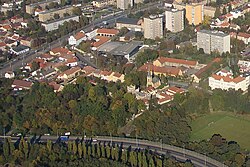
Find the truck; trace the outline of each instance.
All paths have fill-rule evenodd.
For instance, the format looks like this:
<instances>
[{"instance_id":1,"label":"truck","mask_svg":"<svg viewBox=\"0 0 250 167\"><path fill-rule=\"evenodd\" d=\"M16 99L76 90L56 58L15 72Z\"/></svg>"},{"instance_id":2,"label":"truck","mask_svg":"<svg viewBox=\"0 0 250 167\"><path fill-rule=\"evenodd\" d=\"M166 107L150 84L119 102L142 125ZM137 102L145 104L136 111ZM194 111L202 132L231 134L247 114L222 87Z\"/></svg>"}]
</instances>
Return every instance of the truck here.
<instances>
[{"instance_id":1,"label":"truck","mask_svg":"<svg viewBox=\"0 0 250 167\"><path fill-rule=\"evenodd\" d=\"M60 138L59 138L61 142L65 142L68 141L69 137L70 136L60 136Z\"/></svg>"}]
</instances>

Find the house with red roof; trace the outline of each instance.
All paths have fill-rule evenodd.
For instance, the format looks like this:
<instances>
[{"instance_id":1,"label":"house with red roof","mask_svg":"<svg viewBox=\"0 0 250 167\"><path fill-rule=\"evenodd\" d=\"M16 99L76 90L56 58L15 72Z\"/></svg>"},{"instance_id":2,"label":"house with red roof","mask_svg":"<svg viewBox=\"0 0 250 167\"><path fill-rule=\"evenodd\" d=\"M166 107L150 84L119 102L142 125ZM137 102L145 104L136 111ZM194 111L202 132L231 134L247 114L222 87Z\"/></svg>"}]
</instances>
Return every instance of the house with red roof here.
<instances>
[{"instance_id":1,"label":"house with red roof","mask_svg":"<svg viewBox=\"0 0 250 167\"><path fill-rule=\"evenodd\" d=\"M150 63L146 63L148 64L145 64L138 69L138 71L151 72L152 72L156 75L172 76L175 77L184 75L183 74L183 73L180 68L174 67L162 67L156 66Z\"/></svg>"},{"instance_id":2,"label":"house with red roof","mask_svg":"<svg viewBox=\"0 0 250 167\"><path fill-rule=\"evenodd\" d=\"M198 62L197 61L193 61L181 59L170 58L166 57L160 57L156 59L153 63L154 66L164 67L165 66L180 67L182 66L188 68L196 68L198 64Z\"/></svg>"},{"instance_id":3,"label":"house with red roof","mask_svg":"<svg viewBox=\"0 0 250 167\"><path fill-rule=\"evenodd\" d=\"M60 47L56 48L53 48L50 52L50 53L52 56L66 54L70 55L74 55L74 53L66 48Z\"/></svg>"},{"instance_id":4,"label":"house with red roof","mask_svg":"<svg viewBox=\"0 0 250 167\"><path fill-rule=\"evenodd\" d=\"M97 36L114 37L112 36L114 36L118 34L119 32L119 30L114 29L100 28L101 29L97 29Z\"/></svg>"},{"instance_id":5,"label":"house with red roof","mask_svg":"<svg viewBox=\"0 0 250 167\"><path fill-rule=\"evenodd\" d=\"M7 47L6 43L2 42L0 42L0 50L4 51L5 49L6 51L6 45Z\"/></svg>"},{"instance_id":6,"label":"house with red roof","mask_svg":"<svg viewBox=\"0 0 250 167\"><path fill-rule=\"evenodd\" d=\"M111 40L110 37L104 36L96 36L95 42L94 42L90 45L92 45L92 50L95 50L105 43Z\"/></svg>"},{"instance_id":7,"label":"house with red roof","mask_svg":"<svg viewBox=\"0 0 250 167\"><path fill-rule=\"evenodd\" d=\"M72 45L77 46L83 41L87 40L87 38L84 31L81 31L75 34L76 35L71 35L68 40L69 45Z\"/></svg>"},{"instance_id":8,"label":"house with red roof","mask_svg":"<svg viewBox=\"0 0 250 167\"><path fill-rule=\"evenodd\" d=\"M33 84L33 83L28 81L22 80L14 80L12 84L12 88L15 90L21 90L30 89Z\"/></svg>"},{"instance_id":9,"label":"house with red roof","mask_svg":"<svg viewBox=\"0 0 250 167\"><path fill-rule=\"evenodd\" d=\"M212 74L209 78L209 86L212 90L217 89L227 90L231 89L238 90L247 91L248 89L250 79L249 75L248 77L244 77L240 76L234 78L232 74L230 75L226 74L222 72L217 72L216 74Z\"/></svg>"},{"instance_id":10,"label":"house with red roof","mask_svg":"<svg viewBox=\"0 0 250 167\"><path fill-rule=\"evenodd\" d=\"M23 21L23 17L16 15L18 16L14 16L9 20L13 23L19 23Z\"/></svg>"},{"instance_id":11,"label":"house with red roof","mask_svg":"<svg viewBox=\"0 0 250 167\"><path fill-rule=\"evenodd\" d=\"M72 79L80 75L81 71L81 68L79 67L74 67L72 68L67 70L58 75L57 79L58 78L60 80L67 80Z\"/></svg>"},{"instance_id":12,"label":"house with red roof","mask_svg":"<svg viewBox=\"0 0 250 167\"><path fill-rule=\"evenodd\" d=\"M50 82L49 84L54 90L54 92L59 92L63 90L64 86L59 84L54 81Z\"/></svg>"},{"instance_id":13,"label":"house with red roof","mask_svg":"<svg viewBox=\"0 0 250 167\"><path fill-rule=\"evenodd\" d=\"M239 40L242 40L247 46L250 42L250 34L249 33L239 32L238 34L234 32L231 32L230 35L231 37L236 38Z\"/></svg>"}]
</instances>

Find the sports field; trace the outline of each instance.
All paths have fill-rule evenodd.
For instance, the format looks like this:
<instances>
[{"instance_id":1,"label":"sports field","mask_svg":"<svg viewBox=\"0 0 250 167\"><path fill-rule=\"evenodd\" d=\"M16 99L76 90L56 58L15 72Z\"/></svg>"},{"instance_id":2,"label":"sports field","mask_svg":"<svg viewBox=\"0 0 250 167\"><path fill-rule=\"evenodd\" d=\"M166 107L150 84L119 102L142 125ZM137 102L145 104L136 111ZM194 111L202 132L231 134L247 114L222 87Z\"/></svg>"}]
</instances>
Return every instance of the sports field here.
<instances>
[{"instance_id":1,"label":"sports field","mask_svg":"<svg viewBox=\"0 0 250 167\"><path fill-rule=\"evenodd\" d=\"M246 117L238 116L232 114L224 113L212 113L214 114L209 114L198 118L192 122L191 127L192 127L191 140L196 140L209 139L214 134L220 134L229 141L232 140L238 142L242 148L250 150L250 118Z\"/></svg>"}]
</instances>

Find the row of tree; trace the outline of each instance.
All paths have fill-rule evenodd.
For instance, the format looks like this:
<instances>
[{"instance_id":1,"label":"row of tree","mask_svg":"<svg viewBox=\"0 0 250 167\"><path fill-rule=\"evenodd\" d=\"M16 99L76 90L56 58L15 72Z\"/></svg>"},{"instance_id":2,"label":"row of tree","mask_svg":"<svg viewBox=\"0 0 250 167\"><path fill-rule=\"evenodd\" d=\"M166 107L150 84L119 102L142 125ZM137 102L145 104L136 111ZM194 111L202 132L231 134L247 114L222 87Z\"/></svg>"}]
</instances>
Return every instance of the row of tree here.
<instances>
[{"instance_id":1,"label":"row of tree","mask_svg":"<svg viewBox=\"0 0 250 167\"><path fill-rule=\"evenodd\" d=\"M3 165L8 163L10 165L35 166L58 166L59 164L63 166L70 165L74 166L78 165L83 166L95 165L100 166L120 166L143 167L149 167L176 166L176 167L180 166L184 167L193 166L190 162L181 163L172 158L168 155L159 155L151 151L137 149L135 150L130 147L128 148L124 148L120 145L100 144L93 144L92 142L76 141L70 141L66 144L61 142L53 143L49 141L45 144L34 143L29 140L26 141L22 138L18 141L16 143L12 143L10 138L4 140L4 143L0 143L0 164Z\"/></svg>"}]
</instances>

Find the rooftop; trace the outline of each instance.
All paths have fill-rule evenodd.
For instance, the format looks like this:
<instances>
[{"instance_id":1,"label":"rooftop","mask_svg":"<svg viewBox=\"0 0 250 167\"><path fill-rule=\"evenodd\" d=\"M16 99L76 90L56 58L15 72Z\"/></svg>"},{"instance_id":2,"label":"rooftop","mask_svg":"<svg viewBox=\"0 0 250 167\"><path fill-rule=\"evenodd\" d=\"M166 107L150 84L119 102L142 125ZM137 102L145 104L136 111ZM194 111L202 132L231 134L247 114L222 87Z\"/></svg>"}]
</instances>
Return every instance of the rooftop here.
<instances>
[{"instance_id":1,"label":"rooftop","mask_svg":"<svg viewBox=\"0 0 250 167\"><path fill-rule=\"evenodd\" d=\"M131 53L137 48L143 44L143 42L141 41L132 41L128 43L126 43L118 47L111 51L111 54L121 56L127 55Z\"/></svg>"},{"instance_id":2,"label":"rooftop","mask_svg":"<svg viewBox=\"0 0 250 167\"><path fill-rule=\"evenodd\" d=\"M198 32L207 34L212 35L218 36L225 37L229 35L225 33L220 31L216 31L204 30L205 29L201 30Z\"/></svg>"},{"instance_id":3,"label":"rooftop","mask_svg":"<svg viewBox=\"0 0 250 167\"><path fill-rule=\"evenodd\" d=\"M175 63L186 65L194 66L198 64L198 62L197 61L193 61L181 59L171 58L164 57L160 57L156 60L158 60L162 63L166 62Z\"/></svg>"},{"instance_id":4,"label":"rooftop","mask_svg":"<svg viewBox=\"0 0 250 167\"><path fill-rule=\"evenodd\" d=\"M111 41L106 43L105 43L97 49L99 52L109 52L118 47L122 45L122 42L115 42Z\"/></svg>"},{"instance_id":5,"label":"rooftop","mask_svg":"<svg viewBox=\"0 0 250 167\"><path fill-rule=\"evenodd\" d=\"M116 22L119 23L128 24L137 25L139 21L139 19L131 18L121 17L123 18L118 18Z\"/></svg>"}]
</instances>

